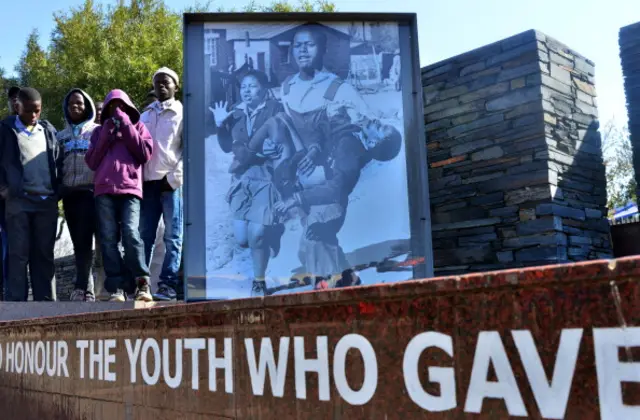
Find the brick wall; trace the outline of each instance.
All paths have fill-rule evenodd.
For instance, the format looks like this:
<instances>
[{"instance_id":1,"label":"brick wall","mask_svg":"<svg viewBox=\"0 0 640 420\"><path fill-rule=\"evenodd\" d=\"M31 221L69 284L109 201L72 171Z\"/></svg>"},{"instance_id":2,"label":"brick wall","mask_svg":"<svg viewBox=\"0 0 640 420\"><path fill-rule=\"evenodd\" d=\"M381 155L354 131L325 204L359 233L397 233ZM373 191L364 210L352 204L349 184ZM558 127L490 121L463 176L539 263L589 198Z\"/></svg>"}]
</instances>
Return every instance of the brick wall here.
<instances>
[{"instance_id":1,"label":"brick wall","mask_svg":"<svg viewBox=\"0 0 640 420\"><path fill-rule=\"evenodd\" d=\"M623 73L628 115L628 123L630 138L633 150L633 166L634 166L637 188L640 186L640 22L621 28L619 36L620 55ZM640 196L640 189L637 189L637 196Z\"/></svg>"},{"instance_id":2,"label":"brick wall","mask_svg":"<svg viewBox=\"0 0 640 420\"><path fill-rule=\"evenodd\" d=\"M606 185L601 153L596 110L593 63L555 40L537 31L529 31L429 66L422 69L428 156L435 268L437 274L477 271L610 257L609 228L605 219Z\"/></svg>"}]
</instances>

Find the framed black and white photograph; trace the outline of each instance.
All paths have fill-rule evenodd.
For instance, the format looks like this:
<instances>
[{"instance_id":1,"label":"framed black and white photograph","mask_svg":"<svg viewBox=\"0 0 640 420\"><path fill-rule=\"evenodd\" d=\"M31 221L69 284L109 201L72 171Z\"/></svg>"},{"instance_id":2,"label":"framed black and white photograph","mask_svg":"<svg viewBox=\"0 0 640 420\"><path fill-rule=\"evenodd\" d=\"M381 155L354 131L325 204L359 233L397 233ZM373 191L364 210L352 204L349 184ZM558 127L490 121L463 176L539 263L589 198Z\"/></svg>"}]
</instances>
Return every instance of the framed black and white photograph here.
<instances>
[{"instance_id":1,"label":"framed black and white photograph","mask_svg":"<svg viewBox=\"0 0 640 420\"><path fill-rule=\"evenodd\" d=\"M291 15L220 14L214 15L185 15L186 135L187 164L186 299L232 299L403 281L432 275L431 246L421 98L414 15L389 16L342 14L295 14Z\"/></svg>"}]
</instances>

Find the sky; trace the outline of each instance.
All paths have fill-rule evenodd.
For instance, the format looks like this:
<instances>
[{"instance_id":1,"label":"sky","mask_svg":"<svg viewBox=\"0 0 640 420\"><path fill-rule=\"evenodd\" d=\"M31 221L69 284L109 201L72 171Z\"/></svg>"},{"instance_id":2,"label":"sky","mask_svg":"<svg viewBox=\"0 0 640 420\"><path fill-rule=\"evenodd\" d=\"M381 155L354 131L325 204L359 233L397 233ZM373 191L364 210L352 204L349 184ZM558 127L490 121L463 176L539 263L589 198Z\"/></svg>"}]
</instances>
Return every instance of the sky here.
<instances>
[{"instance_id":1,"label":"sky","mask_svg":"<svg viewBox=\"0 0 640 420\"><path fill-rule=\"evenodd\" d=\"M622 74L619 57L618 32L621 27L640 21L640 0L398 0L334 0L338 10L345 12L415 12L418 17L420 64L425 66L530 29L536 29L556 39L596 63L596 85L601 123L614 118L618 124L625 124L627 120ZM0 25L0 66L11 72L19 60L29 33L35 27L39 28L42 43L45 47L54 25L53 13L81 4L83 0L32 0L27 5L19 1L3 1L3 14L11 17L10 24ZM196 0L166 0L170 7L180 10L194 4ZM248 0L240 0L234 6L240 9ZM103 0L103 3L116 3L118 0ZM229 6L229 0L223 2L219 3Z\"/></svg>"}]
</instances>

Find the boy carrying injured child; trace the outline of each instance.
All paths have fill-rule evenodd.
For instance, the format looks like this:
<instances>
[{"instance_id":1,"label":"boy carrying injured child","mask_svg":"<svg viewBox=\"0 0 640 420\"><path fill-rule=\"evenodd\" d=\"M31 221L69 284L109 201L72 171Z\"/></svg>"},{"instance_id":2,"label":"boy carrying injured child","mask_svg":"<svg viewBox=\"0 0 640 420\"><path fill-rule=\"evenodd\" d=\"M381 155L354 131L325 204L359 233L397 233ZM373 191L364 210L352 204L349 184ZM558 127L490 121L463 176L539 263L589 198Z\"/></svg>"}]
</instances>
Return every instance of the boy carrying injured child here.
<instances>
[{"instance_id":1,"label":"boy carrying injured child","mask_svg":"<svg viewBox=\"0 0 640 420\"><path fill-rule=\"evenodd\" d=\"M336 236L344 223L349 197L358 182L362 170L371 160L389 161L396 157L401 149L402 137L396 128L360 114L354 116L347 105L334 110L330 119L320 120L318 130L326 130L327 136L317 136L310 142L300 135L286 112L277 114L255 133L246 145L236 144L234 171L243 171L246 166L259 157L266 138L277 145L278 155L273 157L274 183L279 194L279 199L274 206L277 215L284 219L293 207L303 210L302 224L305 231L300 241L299 257L307 273L324 275L328 273L337 274L350 267Z\"/></svg>"}]
</instances>

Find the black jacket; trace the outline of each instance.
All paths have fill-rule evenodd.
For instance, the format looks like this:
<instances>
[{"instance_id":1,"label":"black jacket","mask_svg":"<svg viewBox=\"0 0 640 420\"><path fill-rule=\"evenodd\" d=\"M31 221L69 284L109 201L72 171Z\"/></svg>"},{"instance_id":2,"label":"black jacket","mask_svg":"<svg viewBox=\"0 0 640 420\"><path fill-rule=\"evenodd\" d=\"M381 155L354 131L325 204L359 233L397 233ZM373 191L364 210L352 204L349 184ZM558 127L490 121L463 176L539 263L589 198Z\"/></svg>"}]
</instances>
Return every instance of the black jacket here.
<instances>
[{"instance_id":1,"label":"black jacket","mask_svg":"<svg viewBox=\"0 0 640 420\"><path fill-rule=\"evenodd\" d=\"M14 197L19 197L23 196L23 167L21 163L18 141L18 133L15 127L15 122L16 116L10 116L0 122L0 197L5 200ZM38 122L44 129L47 145L47 150L51 179L51 183L55 193L57 195L60 182L62 157L56 137L56 130L47 120L42 120Z\"/></svg>"}]
</instances>

